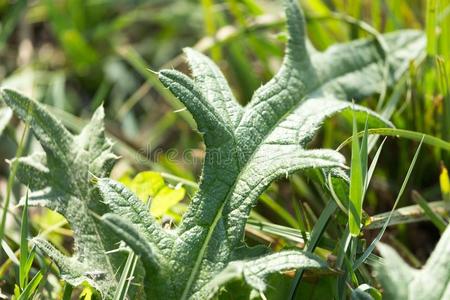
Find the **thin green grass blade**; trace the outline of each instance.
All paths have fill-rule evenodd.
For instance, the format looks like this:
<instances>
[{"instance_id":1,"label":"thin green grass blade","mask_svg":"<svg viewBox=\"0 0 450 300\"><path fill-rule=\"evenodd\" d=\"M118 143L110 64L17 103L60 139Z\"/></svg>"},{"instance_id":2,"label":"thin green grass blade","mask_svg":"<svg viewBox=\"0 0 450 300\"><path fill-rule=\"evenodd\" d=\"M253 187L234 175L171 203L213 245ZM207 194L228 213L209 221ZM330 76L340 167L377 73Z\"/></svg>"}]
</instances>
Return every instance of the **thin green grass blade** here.
<instances>
[{"instance_id":1,"label":"thin green grass blade","mask_svg":"<svg viewBox=\"0 0 450 300\"><path fill-rule=\"evenodd\" d=\"M297 221L293 218L291 214L279 204L268 195L267 194L263 194L260 196L260 200L269 207L280 217L288 224L294 228L299 229L299 225Z\"/></svg>"},{"instance_id":2,"label":"thin green grass blade","mask_svg":"<svg viewBox=\"0 0 450 300\"><path fill-rule=\"evenodd\" d=\"M22 156L24 149L25 140L28 135L28 129L29 127L27 122L24 131L19 142L15 157L16 159L12 164L10 169L10 173L8 179L6 194L5 200L3 204L3 208L0 226L0 240L3 240L5 232L4 232L6 224L6 220L9 206L10 205L12 189L15 181L15 177L17 172L17 164L18 158Z\"/></svg>"},{"instance_id":3,"label":"thin green grass blade","mask_svg":"<svg viewBox=\"0 0 450 300\"><path fill-rule=\"evenodd\" d=\"M25 266L24 268L27 273L27 281L28 279L28 275L31 269L34 259L35 255L35 251L34 248L32 248L28 255L27 262L26 260Z\"/></svg>"},{"instance_id":4,"label":"thin green grass blade","mask_svg":"<svg viewBox=\"0 0 450 300\"><path fill-rule=\"evenodd\" d=\"M317 246L320 240L331 217L337 209L337 205L335 201L329 201L314 226L308 243L306 247L306 253L312 253ZM291 285L289 295L289 299L293 300L296 296L298 286L304 273L304 269L299 269L296 273L295 277Z\"/></svg>"},{"instance_id":5,"label":"thin green grass blade","mask_svg":"<svg viewBox=\"0 0 450 300\"><path fill-rule=\"evenodd\" d=\"M364 183L362 167L360 146L359 145L359 139L357 135L357 128L356 119L354 115L353 120L352 152L351 157L350 182L349 200L350 198L349 207L349 223L350 233L354 236L358 236L360 232L362 212L362 200Z\"/></svg>"},{"instance_id":6,"label":"thin green grass blade","mask_svg":"<svg viewBox=\"0 0 450 300\"><path fill-rule=\"evenodd\" d=\"M131 279L134 273L138 258L138 256L130 249L127 259L118 284L118 287L114 296L114 300L124 300L127 298L127 294L131 283ZM146 205L147 209L151 209L150 208L151 201L147 201Z\"/></svg>"},{"instance_id":7,"label":"thin green grass blade","mask_svg":"<svg viewBox=\"0 0 450 300\"><path fill-rule=\"evenodd\" d=\"M129 274L129 276L127 279L124 291L124 295L128 295L128 292L132 282L133 276L135 273L136 268L139 258L137 255L134 255L133 258Z\"/></svg>"},{"instance_id":8,"label":"thin green grass blade","mask_svg":"<svg viewBox=\"0 0 450 300\"><path fill-rule=\"evenodd\" d=\"M367 174L367 178L366 183L365 190L367 190L372 178L374 172L376 167L382 150L384 145L387 138L385 137L376 152L374 158L373 158Z\"/></svg>"},{"instance_id":9,"label":"thin green grass blade","mask_svg":"<svg viewBox=\"0 0 450 300\"><path fill-rule=\"evenodd\" d=\"M257 220L250 218L247 223L247 227L272 235L279 237L284 238L290 241L303 244L310 239L310 234L305 232L303 233L299 233L299 230L293 228L271 223L270 222ZM333 249L334 245L333 239L322 238L320 241L319 246L326 249Z\"/></svg>"},{"instance_id":10,"label":"thin green grass blade","mask_svg":"<svg viewBox=\"0 0 450 300\"><path fill-rule=\"evenodd\" d=\"M127 46L117 49L118 54L124 58L137 72L147 80L149 84L157 90L174 110L179 110L184 108L178 100L172 95L168 89L166 89L158 79L158 75L154 72L148 69L148 65L140 55L132 46ZM195 123L190 115L187 111L180 111L177 115L184 119L191 127L195 128Z\"/></svg>"},{"instance_id":11,"label":"thin green grass blade","mask_svg":"<svg viewBox=\"0 0 450 300\"><path fill-rule=\"evenodd\" d=\"M6 254L11 261L18 266L20 266L20 263L16 256L16 255L14 252L5 240L1 240L1 245Z\"/></svg>"},{"instance_id":12,"label":"thin green grass blade","mask_svg":"<svg viewBox=\"0 0 450 300\"><path fill-rule=\"evenodd\" d=\"M206 35L213 37L216 33L216 22L217 18L215 18L215 12L213 6L213 0L201 0L202 10L203 8L204 23L204 27L206 31ZM212 58L216 61L220 60L222 56L220 47L215 46L210 49Z\"/></svg>"},{"instance_id":13,"label":"thin green grass blade","mask_svg":"<svg viewBox=\"0 0 450 300\"><path fill-rule=\"evenodd\" d=\"M356 260L353 266L353 270L356 270L367 258L372 252L383 235L388 225L397 205L403 194L413 170L422 146L423 144L424 136L417 149L409 168L403 182L392 209L387 219L382 228L376 237L367 248L363 254Z\"/></svg>"},{"instance_id":14,"label":"thin green grass blade","mask_svg":"<svg viewBox=\"0 0 450 300\"><path fill-rule=\"evenodd\" d=\"M363 203L366 191L368 184L368 156L369 152L368 143L368 114L365 123L364 134L362 138L361 146L360 151L360 156L362 175L363 182L362 189L362 193L361 200L363 205Z\"/></svg>"},{"instance_id":15,"label":"thin green grass blade","mask_svg":"<svg viewBox=\"0 0 450 300\"><path fill-rule=\"evenodd\" d=\"M382 20L382 11L381 6L382 8L382 2L380 1L371 1L371 18L373 26L375 29L380 31L381 30Z\"/></svg>"},{"instance_id":16,"label":"thin green grass blade","mask_svg":"<svg viewBox=\"0 0 450 300\"><path fill-rule=\"evenodd\" d=\"M337 194L335 190L333 185L332 178L331 174L328 174L328 179L327 177L328 182L328 186L330 190L330 193L332 197L337 204L340 209L346 214L348 215L348 210Z\"/></svg>"},{"instance_id":17,"label":"thin green grass blade","mask_svg":"<svg viewBox=\"0 0 450 300\"><path fill-rule=\"evenodd\" d=\"M72 298L73 286L66 282L64 286L64 290L62 298L62 300L71 300Z\"/></svg>"},{"instance_id":18,"label":"thin green grass blade","mask_svg":"<svg viewBox=\"0 0 450 300\"><path fill-rule=\"evenodd\" d=\"M347 225L343 233L339 242L338 251L336 262L336 266L338 269L342 269L345 260L347 255L347 251L350 244L352 238L349 229L348 225ZM343 273L336 282L338 299L340 299L338 300L344 299L345 290L346 286L345 284L348 276L348 271L346 268Z\"/></svg>"},{"instance_id":19,"label":"thin green grass blade","mask_svg":"<svg viewBox=\"0 0 450 300\"><path fill-rule=\"evenodd\" d=\"M389 128L373 128L368 130L368 135L378 135L404 138L420 142L421 142L423 138L423 143L445 150L450 151L450 142L447 142L439 138L419 132L401 129ZM353 137L348 137L344 142L340 144L336 150L338 151L351 142ZM357 134L358 137L362 137L365 131L362 131Z\"/></svg>"},{"instance_id":20,"label":"thin green grass blade","mask_svg":"<svg viewBox=\"0 0 450 300\"><path fill-rule=\"evenodd\" d=\"M419 206L421 207L425 214L429 219L439 230L442 234L444 232L447 226L447 224L443 218L438 214L432 210L432 209L429 205L427 200L419 193L417 191L413 191L412 196L413 200L418 203Z\"/></svg>"},{"instance_id":21,"label":"thin green grass blade","mask_svg":"<svg viewBox=\"0 0 450 300\"><path fill-rule=\"evenodd\" d=\"M450 91L449 74L447 70L447 65L445 60L440 57L436 57L437 75L439 79L439 85L442 96L443 94L442 107L442 113L441 117L442 121L442 138L447 141L450 140Z\"/></svg>"},{"instance_id":22,"label":"thin green grass blade","mask_svg":"<svg viewBox=\"0 0 450 300\"><path fill-rule=\"evenodd\" d=\"M20 252L20 256L19 279L19 285L22 290L24 289L26 284L28 281L28 275L29 269L27 268L29 255L28 250L28 191L25 198L25 204L23 208L21 224Z\"/></svg>"},{"instance_id":23,"label":"thin green grass blade","mask_svg":"<svg viewBox=\"0 0 450 300\"><path fill-rule=\"evenodd\" d=\"M134 260L134 256L135 256L134 252L130 250L123 270L119 281L118 287L115 293L114 300L122 300L126 299L127 282L129 281L128 279L130 275L130 272L132 268Z\"/></svg>"},{"instance_id":24,"label":"thin green grass blade","mask_svg":"<svg viewBox=\"0 0 450 300\"><path fill-rule=\"evenodd\" d=\"M43 278L43 275L41 271L39 271L32 279L27 285L23 291L20 295L18 299L19 300L25 300L32 299L32 296L36 290L40 283Z\"/></svg>"}]
</instances>

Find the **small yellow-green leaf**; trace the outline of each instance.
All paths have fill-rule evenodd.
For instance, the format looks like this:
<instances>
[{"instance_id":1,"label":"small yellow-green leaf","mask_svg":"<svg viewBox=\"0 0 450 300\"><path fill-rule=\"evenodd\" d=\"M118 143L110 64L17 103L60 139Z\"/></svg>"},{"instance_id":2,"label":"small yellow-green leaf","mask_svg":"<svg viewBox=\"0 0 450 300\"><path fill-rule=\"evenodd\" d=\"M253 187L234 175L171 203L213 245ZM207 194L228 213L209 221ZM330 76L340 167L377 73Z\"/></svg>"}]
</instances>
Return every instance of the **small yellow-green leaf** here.
<instances>
[{"instance_id":1,"label":"small yellow-green leaf","mask_svg":"<svg viewBox=\"0 0 450 300\"><path fill-rule=\"evenodd\" d=\"M131 182L129 187L143 202L147 202L149 197L155 197L158 193L165 185L164 180L160 174L156 172L148 171L143 171L145 172L138 173Z\"/></svg>"},{"instance_id":2,"label":"small yellow-green leaf","mask_svg":"<svg viewBox=\"0 0 450 300\"><path fill-rule=\"evenodd\" d=\"M92 287L88 284L86 282L84 283L83 284L84 288L80 294L79 298L85 300L91 300L93 297L94 291Z\"/></svg>"},{"instance_id":3,"label":"small yellow-green leaf","mask_svg":"<svg viewBox=\"0 0 450 300\"><path fill-rule=\"evenodd\" d=\"M169 187L165 186L158 193L153 199L151 203L151 207L150 210L153 216L159 217L166 213L170 208L174 206L184 198L185 194L185 190L182 188L173 189Z\"/></svg>"},{"instance_id":4,"label":"small yellow-green leaf","mask_svg":"<svg viewBox=\"0 0 450 300\"><path fill-rule=\"evenodd\" d=\"M123 184L127 186L137 195L139 199L146 203L151 196L151 206L150 210L153 216L160 217L166 213L171 208L183 199L185 195L185 189L181 188L171 188L166 185L162 176L158 172L148 171L140 172L132 179L127 175L123 176L120 180Z\"/></svg>"},{"instance_id":5,"label":"small yellow-green leaf","mask_svg":"<svg viewBox=\"0 0 450 300\"><path fill-rule=\"evenodd\" d=\"M447 168L442 164L441 168L440 181L441 192L443 197L443 200L448 201L450 201L450 181Z\"/></svg>"}]
</instances>

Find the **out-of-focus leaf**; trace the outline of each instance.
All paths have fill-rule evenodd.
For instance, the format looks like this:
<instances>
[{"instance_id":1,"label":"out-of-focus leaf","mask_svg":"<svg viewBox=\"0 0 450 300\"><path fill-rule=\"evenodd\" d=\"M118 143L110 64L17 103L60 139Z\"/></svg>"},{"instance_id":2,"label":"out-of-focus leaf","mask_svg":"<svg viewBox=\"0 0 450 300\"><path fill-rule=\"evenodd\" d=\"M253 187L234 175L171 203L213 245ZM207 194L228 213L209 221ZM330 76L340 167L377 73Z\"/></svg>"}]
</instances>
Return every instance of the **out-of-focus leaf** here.
<instances>
[{"instance_id":1,"label":"out-of-focus leaf","mask_svg":"<svg viewBox=\"0 0 450 300\"><path fill-rule=\"evenodd\" d=\"M12 6L7 12L6 16L2 16L2 19L0 23L0 51L4 47L11 33L13 32L14 28L18 22L22 13L25 9L27 4L27 0L20 0L10 6Z\"/></svg>"},{"instance_id":2,"label":"out-of-focus leaf","mask_svg":"<svg viewBox=\"0 0 450 300\"><path fill-rule=\"evenodd\" d=\"M185 194L185 189L181 187L172 188L166 185L162 176L157 172L145 171L138 174L132 179L127 176L122 177L120 180L123 184L130 188L138 197L141 200L145 203L150 199L151 203L150 210L154 217L160 217L184 198Z\"/></svg>"},{"instance_id":3,"label":"out-of-focus leaf","mask_svg":"<svg viewBox=\"0 0 450 300\"><path fill-rule=\"evenodd\" d=\"M10 108L4 107L2 108L0 108L0 137L8 124L12 116L12 111Z\"/></svg>"},{"instance_id":4,"label":"out-of-focus leaf","mask_svg":"<svg viewBox=\"0 0 450 300\"><path fill-rule=\"evenodd\" d=\"M442 164L441 169L441 173L439 178L441 191L443 198L443 200L449 202L450 204L450 181L447 168Z\"/></svg>"},{"instance_id":5,"label":"out-of-focus leaf","mask_svg":"<svg viewBox=\"0 0 450 300\"><path fill-rule=\"evenodd\" d=\"M397 253L394 249L387 245L379 243L378 248L385 260L381 263L376 265L377 275L384 289L383 299L405 299L428 300L433 300L450 299L450 227L447 228L427 262L421 270L414 269L407 264Z\"/></svg>"}]
</instances>

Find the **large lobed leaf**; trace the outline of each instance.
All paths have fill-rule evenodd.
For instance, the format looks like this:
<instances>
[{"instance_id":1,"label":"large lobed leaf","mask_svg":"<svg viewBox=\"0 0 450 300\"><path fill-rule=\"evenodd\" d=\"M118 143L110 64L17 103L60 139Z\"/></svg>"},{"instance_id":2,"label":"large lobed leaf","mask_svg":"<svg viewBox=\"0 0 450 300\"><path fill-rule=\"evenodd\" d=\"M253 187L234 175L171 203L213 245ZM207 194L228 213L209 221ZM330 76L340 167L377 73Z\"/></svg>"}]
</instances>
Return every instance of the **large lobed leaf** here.
<instances>
[{"instance_id":1,"label":"large lobed leaf","mask_svg":"<svg viewBox=\"0 0 450 300\"><path fill-rule=\"evenodd\" d=\"M424 46L424 38L421 32L408 31L389 34L384 37L389 47L388 57L384 57L374 39L368 39L335 46L322 53L315 51L309 53L305 44L304 17L294 1L286 1L288 40L286 55L280 70L273 79L256 91L250 103L244 108L236 102L226 80L217 67L209 58L191 49L185 50L193 75L193 79L175 70L163 70L159 72L159 79L186 107L192 114L206 145L206 153L199 191L193 199L180 225L173 233L175 237L170 244L170 249L165 249L161 244L155 253L167 251L166 263L160 262L161 269L169 269L164 296L185 299L197 295L206 285L215 291L218 280L215 276L235 265L232 261L236 249L246 248L243 243L244 227L251 209L255 204L260 194L276 179L307 168L344 169L344 158L337 152L330 150L308 150L307 145L326 117L348 110L353 106L349 101L380 92L385 85L394 83L407 68L409 62L420 54ZM365 120L368 114L370 126L392 126L388 122L362 106L353 105L358 118ZM99 185L105 199L111 198L107 186L116 184L104 181ZM142 248L132 244L133 239L123 230L120 238L130 241L133 249L142 255ZM148 276L148 283L157 281L153 274ZM140 226L130 221L126 226ZM155 243L148 239L149 246Z\"/></svg>"},{"instance_id":2,"label":"large lobed leaf","mask_svg":"<svg viewBox=\"0 0 450 300\"><path fill-rule=\"evenodd\" d=\"M116 157L111 151L112 143L104 136L103 123L104 112L102 106L97 110L90 122L79 135L74 136L57 120L46 111L40 104L21 95L11 90L5 89L0 92L2 98L18 116L29 124L34 134L41 144L45 152L39 152L27 157L22 157L12 162L17 164L17 175L21 182L29 186L31 190L28 201L30 206L43 206L59 212L67 219L74 233L75 247L73 257L65 257L47 242L38 238L34 240L35 244L55 261L59 267L63 279L76 286L86 280L106 297L112 297L115 286L115 272L118 266L105 252L114 249L116 240L108 236L91 215L92 213L103 214L105 210L93 186L89 181L90 174L101 177L108 177Z\"/></svg>"},{"instance_id":3,"label":"large lobed leaf","mask_svg":"<svg viewBox=\"0 0 450 300\"><path fill-rule=\"evenodd\" d=\"M193 79L175 70L164 70L159 73L160 81L190 110L206 143L206 154L199 190L193 199L179 227L173 231L164 230L149 212L147 206L122 185L109 179L96 179L96 189L89 184L89 172L98 177L107 177L114 157L110 151L110 143L105 139L101 122L102 110L98 111L89 125L79 136L73 136L37 103L8 90L1 92L5 101L22 119L27 120L46 152L19 159L18 177L34 191L30 198L30 204L44 205L65 215L74 230L76 245L75 255L71 258L63 257L46 242L39 240L35 243L57 262L65 279L75 285L86 279L107 298L111 298L115 287L114 274L117 264L105 252L111 249L115 239L94 219L91 212L102 216L102 223L124 241L139 255L146 270L145 284L146 296L153 299L180 299L209 297L218 291L220 286L231 280L242 280L261 294L265 288L264 278L268 273L282 271L289 268L321 268L325 265L317 258L299 251L283 252L262 257L256 254L239 258L248 250L243 242L245 223L260 194L276 179L309 168L319 168L334 174L342 174L345 167L343 156L336 151L324 149L310 150L307 146L325 119L334 114L354 109L358 118L365 120L367 114L370 126L390 126L390 123L369 110L348 101L381 92L385 85L394 83L405 71L409 62L420 54L424 46L423 33L411 31L397 32L383 36L390 50L385 57L375 39L365 39L331 47L324 53L307 49L304 17L294 0L286 0L288 39L286 54L282 65L275 77L256 91L250 103L244 108L239 105L220 70L209 58L191 49L185 49L193 74ZM102 201L97 198L97 188L101 195Z\"/></svg>"},{"instance_id":4,"label":"large lobed leaf","mask_svg":"<svg viewBox=\"0 0 450 300\"><path fill-rule=\"evenodd\" d=\"M402 259L396 251L389 246L384 244L379 243L378 248L383 257L383 261L376 266L377 276L384 290L383 299L404 299L431 300L450 299L450 227L448 226L427 262L420 271L411 267Z\"/></svg>"},{"instance_id":5,"label":"large lobed leaf","mask_svg":"<svg viewBox=\"0 0 450 300\"><path fill-rule=\"evenodd\" d=\"M191 297L195 299L213 299L219 291L220 287L234 281L242 281L258 292L264 292L266 289L266 284L263 280L268 274L301 268L316 269L322 269L328 267L320 259L312 254L305 252L290 250L269 254L253 260L248 260L234 261L228 264L228 266L217 275L206 285Z\"/></svg>"}]
</instances>

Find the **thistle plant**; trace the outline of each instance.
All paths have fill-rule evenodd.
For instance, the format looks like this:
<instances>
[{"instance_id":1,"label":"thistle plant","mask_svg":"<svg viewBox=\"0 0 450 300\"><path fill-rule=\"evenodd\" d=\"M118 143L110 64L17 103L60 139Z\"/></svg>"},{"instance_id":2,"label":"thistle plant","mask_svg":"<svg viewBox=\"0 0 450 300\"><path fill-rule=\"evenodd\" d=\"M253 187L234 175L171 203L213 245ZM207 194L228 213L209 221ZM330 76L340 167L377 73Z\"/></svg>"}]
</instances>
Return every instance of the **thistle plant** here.
<instances>
[{"instance_id":1,"label":"thistle plant","mask_svg":"<svg viewBox=\"0 0 450 300\"><path fill-rule=\"evenodd\" d=\"M382 243L378 244L378 248L384 259L380 263L375 266L376 274L382 285L384 290L384 299L427 299L431 300L446 299L450 298L450 286L449 282L450 274L450 227L447 226L433 252L426 263L421 270L415 269L409 266L392 247Z\"/></svg>"},{"instance_id":2,"label":"thistle plant","mask_svg":"<svg viewBox=\"0 0 450 300\"><path fill-rule=\"evenodd\" d=\"M163 70L158 73L160 81L183 103L192 115L206 146L206 154L199 188L180 224L174 229L162 228L149 211L147 206L122 184L107 178L116 157L111 153L111 143L105 138L102 123L103 111L100 107L88 125L79 136L72 135L39 104L9 90L2 90L2 97L18 116L27 121L46 152L18 159L18 177L34 191L29 198L29 205L43 205L64 214L74 231L75 253L74 257L65 257L43 240L35 238L34 243L58 264L63 279L75 286L86 280L99 291L104 298L112 298L117 285L115 273L123 261L121 255L105 254L115 248L117 240L123 240L139 257L145 271L144 286L147 299L207 299L216 296L224 285L233 281L242 281L258 294L262 295L267 287L265 279L268 274L297 268L312 269L328 268L326 263L316 256L299 250L289 250L273 253L266 247L248 248L245 243L244 232L246 221L259 196L275 180L306 169L318 169L344 182L346 178L344 156L333 150L321 149L308 149L308 144L327 117L350 110L361 120L368 120L369 126L384 127L393 125L368 109L350 102L380 92L397 81L407 69L409 62L420 54L424 46L424 36L418 31L401 31L381 36L389 51L383 52L378 40L370 38L333 46L324 52L315 51L307 42L304 17L294 0L286 0L285 5L288 34L286 53L280 70L272 79L257 90L246 108L239 105L220 70L208 57L192 49L185 50L194 79L174 70ZM89 174L98 178L92 184ZM94 216L101 216L98 223Z\"/></svg>"}]
</instances>

